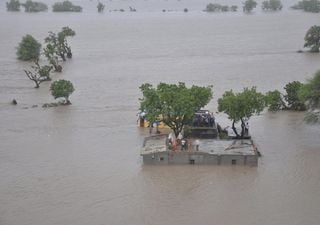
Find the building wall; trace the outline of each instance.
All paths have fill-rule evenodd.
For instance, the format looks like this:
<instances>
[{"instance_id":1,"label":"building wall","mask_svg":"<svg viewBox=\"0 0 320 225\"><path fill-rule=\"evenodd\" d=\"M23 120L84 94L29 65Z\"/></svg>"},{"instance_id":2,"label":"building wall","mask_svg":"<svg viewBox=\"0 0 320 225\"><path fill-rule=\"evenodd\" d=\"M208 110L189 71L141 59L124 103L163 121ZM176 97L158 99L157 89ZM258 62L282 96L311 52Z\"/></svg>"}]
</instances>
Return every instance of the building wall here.
<instances>
[{"instance_id":1,"label":"building wall","mask_svg":"<svg viewBox=\"0 0 320 225\"><path fill-rule=\"evenodd\" d=\"M143 155L143 162L146 164L164 165L171 164L197 164L224 165L244 165L257 166L258 162L258 155L215 155L198 152L162 152L153 154Z\"/></svg>"},{"instance_id":2,"label":"building wall","mask_svg":"<svg viewBox=\"0 0 320 225\"><path fill-rule=\"evenodd\" d=\"M256 155L247 155L246 158L246 165L255 166L259 165L258 164L258 156Z\"/></svg>"},{"instance_id":3,"label":"building wall","mask_svg":"<svg viewBox=\"0 0 320 225\"><path fill-rule=\"evenodd\" d=\"M167 165L168 163L168 154L167 152L163 152L161 153L157 153L153 154L143 155L143 163L146 164L150 164L163 165Z\"/></svg>"},{"instance_id":4,"label":"building wall","mask_svg":"<svg viewBox=\"0 0 320 225\"><path fill-rule=\"evenodd\" d=\"M245 156L241 155L221 155L220 158L221 156L220 163L222 165L233 165L231 164L238 165L245 165Z\"/></svg>"}]
</instances>

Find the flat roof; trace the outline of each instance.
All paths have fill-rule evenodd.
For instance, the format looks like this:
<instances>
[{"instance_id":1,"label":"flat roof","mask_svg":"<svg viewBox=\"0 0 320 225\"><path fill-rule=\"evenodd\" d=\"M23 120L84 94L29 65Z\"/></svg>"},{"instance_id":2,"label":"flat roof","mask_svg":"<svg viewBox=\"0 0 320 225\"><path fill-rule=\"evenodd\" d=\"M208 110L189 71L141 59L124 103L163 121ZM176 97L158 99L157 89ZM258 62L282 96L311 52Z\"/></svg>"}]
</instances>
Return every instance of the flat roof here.
<instances>
[{"instance_id":1,"label":"flat roof","mask_svg":"<svg viewBox=\"0 0 320 225\"><path fill-rule=\"evenodd\" d=\"M196 140L199 140L199 153L205 153L215 155L257 155L253 141L249 139L235 140L230 140L208 139L200 139L192 138L193 148L190 147L186 152L196 152L194 144ZM145 138L142 150L140 155L145 155L163 152L170 151L170 152L173 150L169 150L167 144L167 137L166 133L161 135L157 135L148 137ZM181 152L181 150L176 150L177 152Z\"/></svg>"},{"instance_id":2,"label":"flat roof","mask_svg":"<svg viewBox=\"0 0 320 225\"><path fill-rule=\"evenodd\" d=\"M210 154L221 155L255 155L256 153L254 145L252 141L253 140L248 139L236 140L230 140L208 139L198 139L200 144L199 145L199 152L205 152ZM197 139L193 139L193 144L194 142Z\"/></svg>"},{"instance_id":3,"label":"flat roof","mask_svg":"<svg viewBox=\"0 0 320 225\"><path fill-rule=\"evenodd\" d=\"M164 135L158 135L147 137L144 140L143 149L142 147L141 155L151 154L160 152L164 152L168 150L167 147L167 141L168 135L166 134Z\"/></svg>"}]
</instances>

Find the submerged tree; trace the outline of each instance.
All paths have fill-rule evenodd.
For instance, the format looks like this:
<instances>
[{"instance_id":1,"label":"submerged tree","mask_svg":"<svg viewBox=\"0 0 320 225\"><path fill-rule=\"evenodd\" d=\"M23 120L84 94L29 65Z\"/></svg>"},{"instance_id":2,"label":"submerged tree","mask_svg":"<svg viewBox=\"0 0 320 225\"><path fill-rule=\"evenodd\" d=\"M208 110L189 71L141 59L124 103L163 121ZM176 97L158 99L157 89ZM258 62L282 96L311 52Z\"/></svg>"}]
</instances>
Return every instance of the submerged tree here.
<instances>
[{"instance_id":1,"label":"submerged tree","mask_svg":"<svg viewBox=\"0 0 320 225\"><path fill-rule=\"evenodd\" d=\"M172 129L177 137L185 125L191 122L195 112L199 110L204 106L209 103L212 97L212 86L205 87L201 87L193 85L190 89L184 83L174 84L170 84L162 83L158 84L156 88L150 84L146 83L140 86L140 90L142 91L143 97L140 101L140 110L147 112L146 119L151 122L162 122Z\"/></svg>"},{"instance_id":2,"label":"submerged tree","mask_svg":"<svg viewBox=\"0 0 320 225\"><path fill-rule=\"evenodd\" d=\"M263 1L262 4L262 9L265 10L270 10L274 11L281 10L283 6L282 5L281 1L279 0L265 0L267 1Z\"/></svg>"},{"instance_id":3,"label":"submerged tree","mask_svg":"<svg viewBox=\"0 0 320 225\"><path fill-rule=\"evenodd\" d=\"M6 2L7 11L20 11L20 4L19 0L10 0L10 2Z\"/></svg>"},{"instance_id":4,"label":"submerged tree","mask_svg":"<svg viewBox=\"0 0 320 225\"><path fill-rule=\"evenodd\" d=\"M59 98L65 98L65 103L67 104L71 104L71 102L69 100L69 96L73 93L74 89L73 85L70 81L66 80L56 80L58 81L54 81L51 85L50 88L52 96L56 99Z\"/></svg>"},{"instance_id":5,"label":"submerged tree","mask_svg":"<svg viewBox=\"0 0 320 225\"><path fill-rule=\"evenodd\" d=\"M105 5L103 3L99 2L97 6L98 12L103 12L105 7Z\"/></svg>"},{"instance_id":6,"label":"submerged tree","mask_svg":"<svg viewBox=\"0 0 320 225\"><path fill-rule=\"evenodd\" d=\"M50 44L48 44L47 43L46 48L43 49L45 57L46 57L50 65L52 65L55 71L58 72L62 72L62 67L63 66L59 65L59 61L57 56L55 55L55 51L54 47Z\"/></svg>"},{"instance_id":7,"label":"submerged tree","mask_svg":"<svg viewBox=\"0 0 320 225\"><path fill-rule=\"evenodd\" d=\"M287 107L286 104L283 99L284 98L280 92L281 91L275 90L274 91L270 91L266 93L266 103L269 111L277 111L288 108Z\"/></svg>"},{"instance_id":8,"label":"submerged tree","mask_svg":"<svg viewBox=\"0 0 320 225\"><path fill-rule=\"evenodd\" d=\"M308 111L305 116L305 120L309 123L313 123L320 122L320 70L315 73L315 74L312 79L308 80L307 83L304 84L299 91L299 96L302 101L305 102Z\"/></svg>"},{"instance_id":9,"label":"submerged tree","mask_svg":"<svg viewBox=\"0 0 320 225\"><path fill-rule=\"evenodd\" d=\"M28 34L22 38L22 40L17 48L17 52L16 52L18 59L26 61L29 60L36 60L39 58L40 54L41 45L35 38Z\"/></svg>"},{"instance_id":10,"label":"submerged tree","mask_svg":"<svg viewBox=\"0 0 320 225\"><path fill-rule=\"evenodd\" d=\"M300 90L303 86L302 82L297 81L293 81L293 82L288 83L284 88L286 92L287 93L283 94L279 91L278 90L270 91L266 93L266 100L268 108L269 112L270 111L289 110L302 111L306 109L304 102L300 99L299 94Z\"/></svg>"},{"instance_id":11,"label":"submerged tree","mask_svg":"<svg viewBox=\"0 0 320 225\"><path fill-rule=\"evenodd\" d=\"M311 110L320 109L320 70L316 72L313 78L307 81L308 82L304 84L299 91L299 96L302 101L306 103L307 108Z\"/></svg>"},{"instance_id":12,"label":"submerged tree","mask_svg":"<svg viewBox=\"0 0 320 225\"><path fill-rule=\"evenodd\" d=\"M63 61L66 61L66 57L68 58L72 58L72 54L71 47L68 43L67 41L67 37L71 37L75 36L75 31L68 27L63 27L61 31L57 34L50 31L49 36L45 38L45 42L47 43L47 46L45 50L46 57L51 56L48 58L52 59L53 55L54 56L60 57Z\"/></svg>"},{"instance_id":13,"label":"submerged tree","mask_svg":"<svg viewBox=\"0 0 320 225\"><path fill-rule=\"evenodd\" d=\"M235 12L237 11L238 7L239 6L233 5L230 7L230 11Z\"/></svg>"},{"instance_id":14,"label":"submerged tree","mask_svg":"<svg viewBox=\"0 0 320 225\"><path fill-rule=\"evenodd\" d=\"M289 109L292 110L302 111L305 110L305 105L303 101L299 98L299 92L303 85L301 82L297 81L294 81L289 83L283 88L286 90L286 94L284 97L287 103Z\"/></svg>"},{"instance_id":15,"label":"submerged tree","mask_svg":"<svg viewBox=\"0 0 320 225\"><path fill-rule=\"evenodd\" d=\"M316 13L320 12L320 1L318 0L302 0L304 1L300 1L296 4L291 7L292 9L303 10L307 12L311 12Z\"/></svg>"},{"instance_id":16,"label":"submerged tree","mask_svg":"<svg viewBox=\"0 0 320 225\"><path fill-rule=\"evenodd\" d=\"M320 44L320 26L313 25L315 26L310 27L305 36L305 42L304 47L309 47L311 52L319 52Z\"/></svg>"},{"instance_id":17,"label":"submerged tree","mask_svg":"<svg viewBox=\"0 0 320 225\"><path fill-rule=\"evenodd\" d=\"M243 7L243 11L246 12L251 12L255 7L256 9L257 3L257 2L253 0L247 0L242 4L244 4Z\"/></svg>"},{"instance_id":18,"label":"submerged tree","mask_svg":"<svg viewBox=\"0 0 320 225\"><path fill-rule=\"evenodd\" d=\"M220 11L222 6L220 4L216 3L209 3L208 5L207 3L206 10L204 11L209 12L216 12Z\"/></svg>"},{"instance_id":19,"label":"submerged tree","mask_svg":"<svg viewBox=\"0 0 320 225\"><path fill-rule=\"evenodd\" d=\"M224 93L222 97L218 99L218 108L219 112L223 112L227 114L232 121L232 128L237 138L243 138L245 134L245 120L249 120L252 115L260 113L264 109L266 104L265 101L265 96L259 92L257 92L255 87L250 88L252 89L246 88L240 93L235 93L231 90ZM241 121L241 134L239 135L234 124Z\"/></svg>"},{"instance_id":20,"label":"submerged tree","mask_svg":"<svg viewBox=\"0 0 320 225\"><path fill-rule=\"evenodd\" d=\"M31 66L33 70L33 72L29 70L24 70L24 71L29 79L35 83L35 88L39 88L41 83L45 81L49 81L51 80L50 75L51 69L52 71L52 66L47 65L41 66L38 61L37 59L34 66Z\"/></svg>"},{"instance_id":21,"label":"submerged tree","mask_svg":"<svg viewBox=\"0 0 320 225\"><path fill-rule=\"evenodd\" d=\"M55 4L52 6L53 10L53 12L80 12L82 11L82 7L77 5L75 5L71 2L67 0L67 1L53 3Z\"/></svg>"},{"instance_id":22,"label":"submerged tree","mask_svg":"<svg viewBox=\"0 0 320 225\"><path fill-rule=\"evenodd\" d=\"M25 12L39 12L46 11L48 10L48 6L45 4L41 2L31 1L32 0L27 0L24 4L20 4L25 7Z\"/></svg>"},{"instance_id":23,"label":"submerged tree","mask_svg":"<svg viewBox=\"0 0 320 225\"><path fill-rule=\"evenodd\" d=\"M233 8L237 6L232 6L230 9L228 5L221 5L217 3L209 3L208 5L207 3L206 9L203 11L210 12L226 12L230 10L232 11L236 11L236 8Z\"/></svg>"}]
</instances>

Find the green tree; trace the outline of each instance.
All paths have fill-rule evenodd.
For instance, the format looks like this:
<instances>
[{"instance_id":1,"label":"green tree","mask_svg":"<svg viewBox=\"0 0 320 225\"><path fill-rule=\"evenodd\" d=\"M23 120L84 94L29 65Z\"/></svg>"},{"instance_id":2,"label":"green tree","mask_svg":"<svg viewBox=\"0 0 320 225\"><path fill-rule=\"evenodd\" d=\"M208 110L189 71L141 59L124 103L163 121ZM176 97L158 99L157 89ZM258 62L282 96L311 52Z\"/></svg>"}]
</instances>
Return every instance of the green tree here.
<instances>
[{"instance_id":1,"label":"green tree","mask_svg":"<svg viewBox=\"0 0 320 225\"><path fill-rule=\"evenodd\" d=\"M10 2L6 2L7 11L20 11L20 4L19 0L10 0Z\"/></svg>"},{"instance_id":2,"label":"green tree","mask_svg":"<svg viewBox=\"0 0 320 225\"><path fill-rule=\"evenodd\" d=\"M232 128L238 139L239 138L243 138L245 133L245 119L249 120L251 116L259 113L266 107L265 96L259 92L257 92L255 87L251 88L245 88L241 93L235 93L231 90L224 93L222 97L218 99L218 108L219 112L223 112L227 114L232 121ZM241 121L241 135L239 135L234 124Z\"/></svg>"},{"instance_id":3,"label":"green tree","mask_svg":"<svg viewBox=\"0 0 320 225\"><path fill-rule=\"evenodd\" d=\"M50 75L51 69L52 71L52 66L47 65L41 66L38 61L37 59L34 63L35 63L35 65L30 67L34 70L32 71L28 70L24 70L24 71L29 79L35 83L35 88L39 88L41 83L45 81L49 81L51 80Z\"/></svg>"},{"instance_id":4,"label":"green tree","mask_svg":"<svg viewBox=\"0 0 320 225\"><path fill-rule=\"evenodd\" d=\"M257 3L257 2L253 0L247 0L242 4L244 4L243 7L243 11L246 12L251 12L255 7L256 9Z\"/></svg>"},{"instance_id":5,"label":"green tree","mask_svg":"<svg viewBox=\"0 0 320 225\"><path fill-rule=\"evenodd\" d=\"M281 1L279 0L265 0L267 1L263 1L262 4L262 9L265 10L270 10L274 11L281 10L283 6L282 5Z\"/></svg>"},{"instance_id":6,"label":"green tree","mask_svg":"<svg viewBox=\"0 0 320 225\"><path fill-rule=\"evenodd\" d=\"M311 12L316 13L320 12L320 4L319 0L303 0L301 4L302 5L302 9L307 12Z\"/></svg>"},{"instance_id":7,"label":"green tree","mask_svg":"<svg viewBox=\"0 0 320 225\"><path fill-rule=\"evenodd\" d=\"M172 129L177 137L185 125L191 122L195 112L197 111L207 104L208 104L212 97L212 86L205 87L201 87L193 85L190 89L184 83L174 84L170 84L162 83L158 84L156 88L150 84L146 83L140 86L140 90L142 91L143 97L140 101L140 111L147 111L146 118L147 120L153 122L162 122Z\"/></svg>"},{"instance_id":8,"label":"green tree","mask_svg":"<svg viewBox=\"0 0 320 225\"><path fill-rule=\"evenodd\" d=\"M304 120L307 122L305 123L311 124L320 123L320 111L318 110L314 110L316 111L312 111L306 112Z\"/></svg>"},{"instance_id":9,"label":"green tree","mask_svg":"<svg viewBox=\"0 0 320 225\"><path fill-rule=\"evenodd\" d=\"M289 109L294 110L298 110L300 111L305 110L305 105L303 101L299 98L299 91L302 87L304 85L300 82L298 81L294 81L289 83L283 88L286 90L286 94L284 97L287 103Z\"/></svg>"},{"instance_id":10,"label":"green tree","mask_svg":"<svg viewBox=\"0 0 320 225\"><path fill-rule=\"evenodd\" d=\"M50 87L51 93L55 99L60 98L65 98L66 105L67 104L71 104L71 102L69 100L69 96L73 93L74 89L73 85L70 81L66 80L57 80L52 83Z\"/></svg>"},{"instance_id":11,"label":"green tree","mask_svg":"<svg viewBox=\"0 0 320 225\"><path fill-rule=\"evenodd\" d=\"M29 0L27 0L24 4L20 4L25 7L25 12L39 12L46 11L48 10L48 6L45 4L41 2L37 2Z\"/></svg>"},{"instance_id":12,"label":"green tree","mask_svg":"<svg viewBox=\"0 0 320 225\"><path fill-rule=\"evenodd\" d=\"M320 109L320 70L316 72L313 78L309 80L299 89L299 93L298 94L301 101L305 102L306 105L309 110L311 110Z\"/></svg>"},{"instance_id":13,"label":"green tree","mask_svg":"<svg viewBox=\"0 0 320 225\"><path fill-rule=\"evenodd\" d=\"M308 112L305 115L305 121L308 123L319 123L320 121L320 70L314 74L313 78L309 80L300 88L299 92L299 96L302 101L305 102L306 107L308 108Z\"/></svg>"},{"instance_id":14,"label":"green tree","mask_svg":"<svg viewBox=\"0 0 320 225\"><path fill-rule=\"evenodd\" d=\"M233 4L230 8L230 9L232 12L236 12L238 8L238 6L234 5Z\"/></svg>"},{"instance_id":15,"label":"green tree","mask_svg":"<svg viewBox=\"0 0 320 225\"><path fill-rule=\"evenodd\" d=\"M275 91L270 91L266 93L266 102L269 111L278 111L287 108L285 102L284 102L282 94L277 90L273 90Z\"/></svg>"},{"instance_id":16,"label":"green tree","mask_svg":"<svg viewBox=\"0 0 320 225\"><path fill-rule=\"evenodd\" d=\"M49 36L45 38L45 42L47 43L47 48L45 51L50 55L54 55L61 58L64 61L66 61L66 57L68 58L72 58L72 54L71 47L68 43L67 41L67 37L71 37L75 36L76 33L71 28L67 27L63 27L61 31L57 34L53 32L49 31Z\"/></svg>"},{"instance_id":17,"label":"green tree","mask_svg":"<svg viewBox=\"0 0 320 225\"><path fill-rule=\"evenodd\" d=\"M305 42L304 47L309 47L311 52L319 52L320 44L320 26L313 25L315 26L310 27L305 36Z\"/></svg>"},{"instance_id":18,"label":"green tree","mask_svg":"<svg viewBox=\"0 0 320 225\"><path fill-rule=\"evenodd\" d=\"M207 3L206 10L204 11L209 12L217 12L221 10L222 6L220 4L216 3L209 3L208 5Z\"/></svg>"},{"instance_id":19,"label":"green tree","mask_svg":"<svg viewBox=\"0 0 320 225\"><path fill-rule=\"evenodd\" d=\"M103 3L99 2L97 6L98 12L103 12L105 7L105 5Z\"/></svg>"},{"instance_id":20,"label":"green tree","mask_svg":"<svg viewBox=\"0 0 320 225\"><path fill-rule=\"evenodd\" d=\"M290 7L291 9L298 10L302 10L304 7L303 2L301 1L296 4Z\"/></svg>"},{"instance_id":21,"label":"green tree","mask_svg":"<svg viewBox=\"0 0 320 225\"><path fill-rule=\"evenodd\" d=\"M82 7L77 5L73 5L73 3L69 1L65 1L61 2L58 2L54 3L53 7L52 5L53 11L54 12L80 12L82 11Z\"/></svg>"},{"instance_id":22,"label":"green tree","mask_svg":"<svg viewBox=\"0 0 320 225\"><path fill-rule=\"evenodd\" d=\"M59 61L57 56L55 54L55 49L51 44L47 44L46 46L47 47L43 49L44 54L47 59L48 60L50 65L52 65L56 72L62 72L62 67L63 66L59 65Z\"/></svg>"},{"instance_id":23,"label":"green tree","mask_svg":"<svg viewBox=\"0 0 320 225\"><path fill-rule=\"evenodd\" d=\"M16 52L18 59L26 61L29 60L36 60L39 58L40 54L41 44L34 38L30 35L28 34L22 38L22 40L17 48L17 52Z\"/></svg>"}]
</instances>

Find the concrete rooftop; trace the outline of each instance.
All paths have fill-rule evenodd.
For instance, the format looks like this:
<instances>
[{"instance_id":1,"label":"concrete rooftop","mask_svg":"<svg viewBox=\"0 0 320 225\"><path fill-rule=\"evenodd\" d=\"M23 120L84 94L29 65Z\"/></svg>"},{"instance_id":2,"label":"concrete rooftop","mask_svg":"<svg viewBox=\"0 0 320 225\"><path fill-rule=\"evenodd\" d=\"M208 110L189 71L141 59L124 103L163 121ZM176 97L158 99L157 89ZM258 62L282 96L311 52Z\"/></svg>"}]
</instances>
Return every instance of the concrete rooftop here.
<instances>
[{"instance_id":1,"label":"concrete rooftop","mask_svg":"<svg viewBox=\"0 0 320 225\"><path fill-rule=\"evenodd\" d=\"M198 139L200 144L199 147L199 152L202 152L210 154L219 155L255 155L256 153L255 148L252 141L248 139L242 140L229 140L207 139ZM143 147L141 152L141 156L142 155L152 154L161 152L170 151L166 145L167 139L167 135L155 135L157 136L152 136L145 138ZM188 152L195 151L195 146L188 148ZM196 139L192 139L193 146ZM176 151L180 151L180 147L179 145Z\"/></svg>"}]
</instances>

